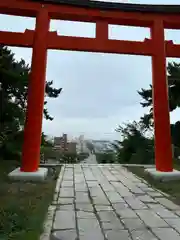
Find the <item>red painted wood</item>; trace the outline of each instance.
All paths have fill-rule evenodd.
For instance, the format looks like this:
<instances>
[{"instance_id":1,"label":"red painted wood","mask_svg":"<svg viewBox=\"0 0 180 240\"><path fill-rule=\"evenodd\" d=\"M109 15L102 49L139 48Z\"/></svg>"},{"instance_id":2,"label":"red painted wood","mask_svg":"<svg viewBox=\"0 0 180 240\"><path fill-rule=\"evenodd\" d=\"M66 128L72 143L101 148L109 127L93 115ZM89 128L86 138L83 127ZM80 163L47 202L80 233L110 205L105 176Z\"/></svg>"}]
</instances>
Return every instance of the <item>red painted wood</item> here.
<instances>
[{"instance_id":1,"label":"red painted wood","mask_svg":"<svg viewBox=\"0 0 180 240\"><path fill-rule=\"evenodd\" d=\"M6 14L19 16L36 17L38 11L41 7L41 3L34 3L30 1L18 0L8 0L4 1L0 1L0 14Z\"/></svg>"},{"instance_id":2,"label":"red painted wood","mask_svg":"<svg viewBox=\"0 0 180 240\"><path fill-rule=\"evenodd\" d=\"M103 44L105 40L106 42L108 39L108 31L109 33L108 28L108 22L104 21L98 21L96 24L96 41L100 41L102 45Z\"/></svg>"},{"instance_id":3,"label":"red painted wood","mask_svg":"<svg viewBox=\"0 0 180 240\"><path fill-rule=\"evenodd\" d=\"M97 52L111 53L128 54L148 55L152 55L153 52L150 41L140 42L125 41L113 40L104 40L100 38L86 38L74 37L58 36L56 32L52 32L50 33L49 34L48 41L48 45L50 49L72 50L76 51Z\"/></svg>"},{"instance_id":4,"label":"red painted wood","mask_svg":"<svg viewBox=\"0 0 180 240\"><path fill-rule=\"evenodd\" d=\"M160 19L164 21L164 27L167 28L180 29L180 14L162 14L150 13L130 12L123 12L116 10L109 10L89 9L79 7L75 7L66 5L58 5L44 4L48 10L51 19L57 19L77 21L83 21L96 22L100 20L106 21L110 24L115 24L136 26L147 27L151 27L155 19ZM15 15L24 16L35 17L37 12L42 4L37 2L32 2L28 0L7 0L0 2L0 13L10 14Z\"/></svg>"},{"instance_id":5,"label":"red painted wood","mask_svg":"<svg viewBox=\"0 0 180 240\"><path fill-rule=\"evenodd\" d=\"M47 49L57 49L66 50L98 52L112 53L123 54L132 54L152 56L153 54L153 45L150 39L145 39L145 42L136 42L120 40L107 40L105 41L101 39L97 40L92 38L73 37L67 36L60 36L55 32L49 32L48 37ZM0 31L0 44L4 44L9 46L28 47L33 47L33 42L34 30L26 30L25 33L8 32ZM175 44L171 41L165 41L166 49L166 57L180 57L180 45Z\"/></svg>"},{"instance_id":6,"label":"red painted wood","mask_svg":"<svg viewBox=\"0 0 180 240\"><path fill-rule=\"evenodd\" d=\"M49 28L49 24L50 20L48 14L47 8L41 8L37 16L33 47L32 64L31 76L30 78L28 90L28 103L25 128L23 149L21 171L30 172L37 171L39 164L40 154L41 136L42 124L43 112L44 100L45 84L46 70L47 48L47 37Z\"/></svg>"},{"instance_id":7,"label":"red painted wood","mask_svg":"<svg viewBox=\"0 0 180 240\"><path fill-rule=\"evenodd\" d=\"M0 44L8 45L9 46L26 47L32 47L33 43L34 30L25 30L25 32L24 33L18 32L20 33L14 32L8 32L0 31Z\"/></svg>"},{"instance_id":8,"label":"red painted wood","mask_svg":"<svg viewBox=\"0 0 180 240\"><path fill-rule=\"evenodd\" d=\"M173 41L166 41L166 57L173 57L175 58L180 57L180 45L178 44L173 44Z\"/></svg>"},{"instance_id":9,"label":"red painted wood","mask_svg":"<svg viewBox=\"0 0 180 240\"><path fill-rule=\"evenodd\" d=\"M163 22L160 20L154 22L154 25L151 31L152 38L154 45L155 50L152 59L153 85L152 83L153 89L153 111L154 115L155 135L155 150L156 168L158 171L169 172L173 170L172 151L171 141L170 122L169 110L168 93L167 83L166 62L166 56L164 40L164 31Z\"/></svg>"}]
</instances>

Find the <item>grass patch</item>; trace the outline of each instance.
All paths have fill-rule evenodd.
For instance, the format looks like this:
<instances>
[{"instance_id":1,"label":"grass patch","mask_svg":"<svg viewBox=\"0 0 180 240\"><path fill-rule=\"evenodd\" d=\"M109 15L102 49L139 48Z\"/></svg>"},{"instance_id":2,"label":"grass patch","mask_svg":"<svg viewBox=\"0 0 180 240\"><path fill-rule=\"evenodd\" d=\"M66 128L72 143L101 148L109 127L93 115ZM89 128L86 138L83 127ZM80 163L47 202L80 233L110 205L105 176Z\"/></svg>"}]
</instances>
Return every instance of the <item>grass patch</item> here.
<instances>
[{"instance_id":1,"label":"grass patch","mask_svg":"<svg viewBox=\"0 0 180 240\"><path fill-rule=\"evenodd\" d=\"M175 203L180 205L180 180L176 180L167 182L163 182L158 180L154 180L150 175L144 172L144 167L129 167L128 165L127 169L133 173L147 181L151 186L160 190L164 192L165 193L169 194L171 196L170 199ZM179 164L178 167L180 170Z\"/></svg>"},{"instance_id":2,"label":"grass patch","mask_svg":"<svg viewBox=\"0 0 180 240\"><path fill-rule=\"evenodd\" d=\"M39 237L42 232L43 228L43 224L49 205L52 200L54 190L56 182L58 176L60 171L60 167L49 168L49 171L47 180L41 183L25 182L12 182L8 179L7 174L17 166L17 162L3 161L1 159L0 174L0 239L5 240L39 240Z\"/></svg>"},{"instance_id":3,"label":"grass patch","mask_svg":"<svg viewBox=\"0 0 180 240\"><path fill-rule=\"evenodd\" d=\"M175 169L180 171L180 163L177 164L177 163L178 162L174 163L174 167Z\"/></svg>"}]
</instances>

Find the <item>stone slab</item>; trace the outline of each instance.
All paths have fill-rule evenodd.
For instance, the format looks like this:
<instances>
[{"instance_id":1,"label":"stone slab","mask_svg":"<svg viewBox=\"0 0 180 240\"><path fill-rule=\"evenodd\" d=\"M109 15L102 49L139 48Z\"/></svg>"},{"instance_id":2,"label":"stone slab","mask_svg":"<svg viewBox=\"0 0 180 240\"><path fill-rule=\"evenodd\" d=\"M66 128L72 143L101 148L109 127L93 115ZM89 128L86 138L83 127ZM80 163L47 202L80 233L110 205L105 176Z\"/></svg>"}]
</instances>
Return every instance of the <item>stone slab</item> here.
<instances>
[{"instance_id":1,"label":"stone slab","mask_svg":"<svg viewBox=\"0 0 180 240\"><path fill-rule=\"evenodd\" d=\"M53 228L54 230L58 230L62 229L60 230L70 229L74 229L76 228L75 213L74 211L62 210L58 210L60 211L56 211L55 216L54 225L53 223Z\"/></svg>"},{"instance_id":2,"label":"stone slab","mask_svg":"<svg viewBox=\"0 0 180 240\"><path fill-rule=\"evenodd\" d=\"M74 211L75 207L74 208L74 204L69 204L65 205L57 205L57 211L60 210Z\"/></svg>"},{"instance_id":3,"label":"stone slab","mask_svg":"<svg viewBox=\"0 0 180 240\"><path fill-rule=\"evenodd\" d=\"M110 222L102 222L101 224L102 228L104 231L109 230L119 230L124 229L124 228L123 224L119 221L114 221L116 222L112 221Z\"/></svg>"},{"instance_id":4,"label":"stone slab","mask_svg":"<svg viewBox=\"0 0 180 240\"><path fill-rule=\"evenodd\" d=\"M109 191L111 192L107 192L107 196L110 202L113 203L124 202L124 200L120 195L120 194L114 191Z\"/></svg>"},{"instance_id":5,"label":"stone slab","mask_svg":"<svg viewBox=\"0 0 180 240\"><path fill-rule=\"evenodd\" d=\"M157 237L148 230L146 229L142 230L135 230L131 232L132 238L134 240L159 240Z\"/></svg>"},{"instance_id":6,"label":"stone slab","mask_svg":"<svg viewBox=\"0 0 180 240\"><path fill-rule=\"evenodd\" d=\"M79 183L75 185L75 191L78 192L87 192L88 190L86 185L82 184L79 184Z\"/></svg>"},{"instance_id":7,"label":"stone slab","mask_svg":"<svg viewBox=\"0 0 180 240\"><path fill-rule=\"evenodd\" d=\"M175 211L175 215L176 213L179 217L180 215L180 211Z\"/></svg>"},{"instance_id":8,"label":"stone slab","mask_svg":"<svg viewBox=\"0 0 180 240\"><path fill-rule=\"evenodd\" d=\"M76 195L75 199L76 203L89 203L90 201L88 194L89 193L83 192L76 192Z\"/></svg>"},{"instance_id":9,"label":"stone slab","mask_svg":"<svg viewBox=\"0 0 180 240\"><path fill-rule=\"evenodd\" d=\"M64 181L61 183L61 187L63 188L66 187L64 188L71 187L72 188L74 184L73 181Z\"/></svg>"},{"instance_id":10,"label":"stone slab","mask_svg":"<svg viewBox=\"0 0 180 240\"><path fill-rule=\"evenodd\" d=\"M77 211L92 212L94 211L93 207L90 203L86 204L88 203L76 203L76 209Z\"/></svg>"},{"instance_id":11,"label":"stone slab","mask_svg":"<svg viewBox=\"0 0 180 240\"><path fill-rule=\"evenodd\" d=\"M77 240L77 235L76 230L64 230L60 231L56 231L52 232L50 239L51 240Z\"/></svg>"},{"instance_id":12,"label":"stone slab","mask_svg":"<svg viewBox=\"0 0 180 240\"><path fill-rule=\"evenodd\" d=\"M110 191L114 191L114 189L112 185L111 184L110 185L108 181L107 183L105 179L105 182L103 179L100 184L101 184L102 189L106 192Z\"/></svg>"},{"instance_id":13,"label":"stone slab","mask_svg":"<svg viewBox=\"0 0 180 240\"><path fill-rule=\"evenodd\" d=\"M180 210L180 206L173 203L173 202L166 198L155 198L157 201L158 202L167 208L171 210Z\"/></svg>"},{"instance_id":14,"label":"stone slab","mask_svg":"<svg viewBox=\"0 0 180 240\"><path fill-rule=\"evenodd\" d=\"M82 219L78 218L78 226L79 232L83 232L96 231L100 231L100 226L98 220L96 219L90 218L92 219Z\"/></svg>"},{"instance_id":15,"label":"stone slab","mask_svg":"<svg viewBox=\"0 0 180 240\"><path fill-rule=\"evenodd\" d=\"M72 205L74 201L74 198L58 198L58 204L66 205L70 204L68 205Z\"/></svg>"},{"instance_id":16,"label":"stone slab","mask_svg":"<svg viewBox=\"0 0 180 240\"><path fill-rule=\"evenodd\" d=\"M141 229L146 229L146 227L142 220L138 219L122 219L122 221L125 226L125 228L126 228L131 231Z\"/></svg>"},{"instance_id":17,"label":"stone slab","mask_svg":"<svg viewBox=\"0 0 180 240\"><path fill-rule=\"evenodd\" d=\"M152 230L155 235L161 240L171 240L169 239L176 240L180 240L180 234L177 233L174 229L170 228L153 228Z\"/></svg>"},{"instance_id":18,"label":"stone slab","mask_svg":"<svg viewBox=\"0 0 180 240\"><path fill-rule=\"evenodd\" d=\"M107 205L101 205L103 206L99 205L94 205L95 208L97 212L102 211L113 211L113 208L111 206Z\"/></svg>"},{"instance_id":19,"label":"stone slab","mask_svg":"<svg viewBox=\"0 0 180 240\"><path fill-rule=\"evenodd\" d=\"M40 182L45 180L47 176L48 172L48 169L46 168L40 168L35 172L24 172L19 169L21 168L16 168L16 169L12 171L12 172L8 174L8 176L11 180L20 181L33 181L37 182L41 181Z\"/></svg>"},{"instance_id":20,"label":"stone slab","mask_svg":"<svg viewBox=\"0 0 180 240\"><path fill-rule=\"evenodd\" d=\"M163 196L160 192L156 191L157 192L148 192L148 195L152 197L163 197Z\"/></svg>"},{"instance_id":21,"label":"stone slab","mask_svg":"<svg viewBox=\"0 0 180 240\"><path fill-rule=\"evenodd\" d=\"M158 171L154 168L148 168L144 170L146 171L144 172L146 172L154 178L154 179L164 181L169 181L176 180L180 179L180 171L175 170L175 169L171 172L162 172Z\"/></svg>"},{"instance_id":22,"label":"stone slab","mask_svg":"<svg viewBox=\"0 0 180 240\"><path fill-rule=\"evenodd\" d=\"M158 227L156 228L161 227L168 227L167 223L156 214L152 211L148 210L136 210L137 215L143 220L146 225L152 228L155 227L153 228Z\"/></svg>"},{"instance_id":23,"label":"stone slab","mask_svg":"<svg viewBox=\"0 0 180 240\"><path fill-rule=\"evenodd\" d=\"M137 198L141 201L145 203L156 203L157 201L148 195L140 195L142 196L137 196Z\"/></svg>"},{"instance_id":24,"label":"stone slab","mask_svg":"<svg viewBox=\"0 0 180 240\"><path fill-rule=\"evenodd\" d=\"M149 194L149 193L153 193L157 191L153 188L149 187L145 188L143 188L143 191Z\"/></svg>"},{"instance_id":25,"label":"stone slab","mask_svg":"<svg viewBox=\"0 0 180 240\"><path fill-rule=\"evenodd\" d=\"M104 222L116 222L120 223L120 221L116 215L117 214L113 211L100 211L102 212L98 212L98 215L101 221Z\"/></svg>"},{"instance_id":26,"label":"stone slab","mask_svg":"<svg viewBox=\"0 0 180 240\"><path fill-rule=\"evenodd\" d=\"M121 240L119 239L127 240L131 240L131 238L129 232L126 230L110 230L111 231L107 231L105 234L105 235L107 239L108 240Z\"/></svg>"},{"instance_id":27,"label":"stone slab","mask_svg":"<svg viewBox=\"0 0 180 240\"><path fill-rule=\"evenodd\" d=\"M96 229L92 230L94 231L89 230L85 232L79 232L79 240L104 240L104 237L101 231Z\"/></svg>"},{"instance_id":28,"label":"stone slab","mask_svg":"<svg viewBox=\"0 0 180 240\"><path fill-rule=\"evenodd\" d=\"M60 188L60 197L63 198L70 198L74 197L74 189L69 187L70 188L66 188L62 187L64 188Z\"/></svg>"},{"instance_id":29,"label":"stone slab","mask_svg":"<svg viewBox=\"0 0 180 240\"><path fill-rule=\"evenodd\" d=\"M130 187L130 191L135 194L144 194L144 191L140 188L136 187L132 186L134 187Z\"/></svg>"},{"instance_id":30,"label":"stone slab","mask_svg":"<svg viewBox=\"0 0 180 240\"><path fill-rule=\"evenodd\" d=\"M93 197L100 196L104 196L104 194L101 188L99 187L92 187L88 190L90 191L90 195Z\"/></svg>"},{"instance_id":31,"label":"stone slab","mask_svg":"<svg viewBox=\"0 0 180 240\"><path fill-rule=\"evenodd\" d=\"M129 204L131 208L135 210L142 209L146 209L147 207L145 204L136 197L124 197L125 201Z\"/></svg>"},{"instance_id":32,"label":"stone slab","mask_svg":"<svg viewBox=\"0 0 180 240\"><path fill-rule=\"evenodd\" d=\"M152 210L153 211L162 218L178 218L178 216L176 214L162 206L163 205L157 204L148 204L148 205Z\"/></svg>"},{"instance_id":33,"label":"stone slab","mask_svg":"<svg viewBox=\"0 0 180 240\"><path fill-rule=\"evenodd\" d=\"M112 205L114 209L124 209L122 210L126 209L125 210L130 207L129 206L127 203L123 202L124 203L120 202L122 203L118 203L112 204Z\"/></svg>"},{"instance_id":34,"label":"stone slab","mask_svg":"<svg viewBox=\"0 0 180 240\"><path fill-rule=\"evenodd\" d=\"M94 187L99 186L98 181L87 181L87 184L89 188L92 187Z\"/></svg>"},{"instance_id":35,"label":"stone slab","mask_svg":"<svg viewBox=\"0 0 180 240\"><path fill-rule=\"evenodd\" d=\"M89 219L93 218L96 219L95 213L91 212L79 211L77 211L77 218L85 219Z\"/></svg>"},{"instance_id":36,"label":"stone slab","mask_svg":"<svg viewBox=\"0 0 180 240\"><path fill-rule=\"evenodd\" d=\"M110 205L110 204L106 197L104 196L95 196L97 197L92 197L93 201L94 204L97 205Z\"/></svg>"},{"instance_id":37,"label":"stone slab","mask_svg":"<svg viewBox=\"0 0 180 240\"><path fill-rule=\"evenodd\" d=\"M180 218L176 219L171 219L173 218L169 219L165 219L165 221L171 226L169 227L173 227L180 235Z\"/></svg>"},{"instance_id":38,"label":"stone slab","mask_svg":"<svg viewBox=\"0 0 180 240\"><path fill-rule=\"evenodd\" d=\"M132 197L133 195L133 193L131 192L129 192L131 191L126 188L117 187L116 189L119 194L123 197Z\"/></svg>"},{"instance_id":39,"label":"stone slab","mask_svg":"<svg viewBox=\"0 0 180 240\"><path fill-rule=\"evenodd\" d=\"M127 208L125 209L115 209L116 213L118 214L120 218L138 218L138 217L135 212L136 211L131 210L133 209Z\"/></svg>"}]
</instances>

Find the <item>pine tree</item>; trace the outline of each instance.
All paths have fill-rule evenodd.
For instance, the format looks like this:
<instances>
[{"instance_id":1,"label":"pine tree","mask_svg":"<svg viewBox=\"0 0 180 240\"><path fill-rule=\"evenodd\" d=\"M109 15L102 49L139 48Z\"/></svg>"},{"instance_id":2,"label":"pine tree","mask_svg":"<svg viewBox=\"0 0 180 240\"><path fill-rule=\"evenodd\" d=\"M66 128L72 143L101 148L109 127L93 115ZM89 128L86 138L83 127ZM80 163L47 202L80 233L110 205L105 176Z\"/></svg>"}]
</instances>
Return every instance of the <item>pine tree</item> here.
<instances>
[{"instance_id":1,"label":"pine tree","mask_svg":"<svg viewBox=\"0 0 180 240\"><path fill-rule=\"evenodd\" d=\"M169 63L167 69L168 86L169 98L169 102L170 112L173 111L179 107L180 107L180 64L173 62L171 63ZM149 108L149 113L144 115L141 119L141 121L144 125L145 128L151 128L153 125L153 112L152 93L152 86L151 84L149 89L143 89L142 87L141 91L138 91L139 95L141 96L143 100L141 103L142 107L146 107ZM161 79L158 80L161 81Z\"/></svg>"},{"instance_id":2,"label":"pine tree","mask_svg":"<svg viewBox=\"0 0 180 240\"><path fill-rule=\"evenodd\" d=\"M27 97L28 83L31 69L29 65L22 59L19 61L16 60L14 55L11 50L4 46L0 45L0 154L8 158L8 155L15 154L19 153L20 151L23 139L23 131L26 111L27 103ZM62 89L53 88L53 81L47 81L45 91L45 97L56 98L58 97ZM48 109L46 107L47 102L45 99L44 116L46 119L53 120L53 117L49 115Z\"/></svg>"}]
</instances>

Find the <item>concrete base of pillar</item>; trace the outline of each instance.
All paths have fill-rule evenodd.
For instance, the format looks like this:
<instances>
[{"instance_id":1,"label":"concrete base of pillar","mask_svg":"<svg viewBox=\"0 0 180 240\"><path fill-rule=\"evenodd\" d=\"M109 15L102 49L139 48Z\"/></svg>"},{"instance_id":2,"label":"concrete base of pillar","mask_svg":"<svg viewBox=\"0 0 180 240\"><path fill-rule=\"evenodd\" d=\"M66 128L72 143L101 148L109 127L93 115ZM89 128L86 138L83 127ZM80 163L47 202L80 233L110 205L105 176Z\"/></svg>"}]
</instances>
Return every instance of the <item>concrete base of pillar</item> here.
<instances>
[{"instance_id":1,"label":"concrete base of pillar","mask_svg":"<svg viewBox=\"0 0 180 240\"><path fill-rule=\"evenodd\" d=\"M27 181L36 181L34 182L40 181L44 181L46 178L48 173L48 169L46 168L39 168L38 171L34 172L24 172L20 171L20 168L18 168L14 170L10 173L9 173L8 177L12 180Z\"/></svg>"},{"instance_id":2,"label":"concrete base of pillar","mask_svg":"<svg viewBox=\"0 0 180 240\"><path fill-rule=\"evenodd\" d=\"M167 181L176 180L180 179L180 171L174 170L171 172L164 172L158 171L154 168L149 168L145 169L145 171L146 172L154 178L154 179L163 181Z\"/></svg>"}]
</instances>

